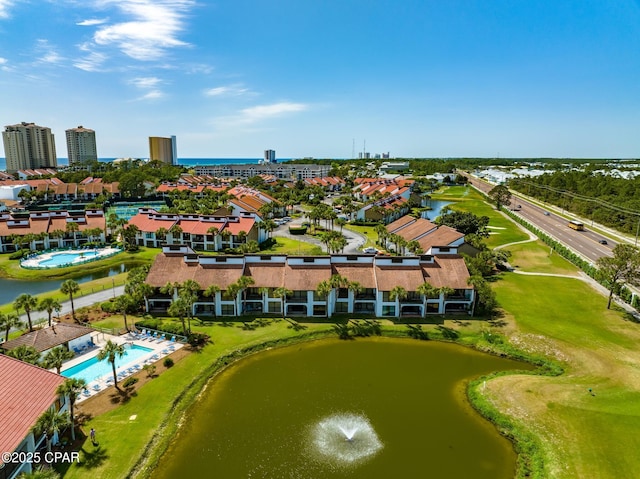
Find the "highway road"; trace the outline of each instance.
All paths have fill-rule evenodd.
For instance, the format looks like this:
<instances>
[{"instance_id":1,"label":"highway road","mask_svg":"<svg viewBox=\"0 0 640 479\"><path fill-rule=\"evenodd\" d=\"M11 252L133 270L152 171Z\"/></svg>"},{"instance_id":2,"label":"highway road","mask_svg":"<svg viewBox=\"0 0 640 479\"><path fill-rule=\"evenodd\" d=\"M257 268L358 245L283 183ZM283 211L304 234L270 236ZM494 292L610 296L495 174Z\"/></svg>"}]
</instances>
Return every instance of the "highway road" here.
<instances>
[{"instance_id":1,"label":"highway road","mask_svg":"<svg viewBox=\"0 0 640 479\"><path fill-rule=\"evenodd\" d=\"M546 208L522 198L514 196L509 208L528 222L567 246L590 262L595 263L598 258L605 256L612 256L612 250L618 242L589 229L589 225L585 224L585 231L577 231L569 228L567 219L559 215L555 207ZM486 194L496 185L491 184L467 174L470 184ZM608 244L600 244L604 240Z\"/></svg>"}]
</instances>

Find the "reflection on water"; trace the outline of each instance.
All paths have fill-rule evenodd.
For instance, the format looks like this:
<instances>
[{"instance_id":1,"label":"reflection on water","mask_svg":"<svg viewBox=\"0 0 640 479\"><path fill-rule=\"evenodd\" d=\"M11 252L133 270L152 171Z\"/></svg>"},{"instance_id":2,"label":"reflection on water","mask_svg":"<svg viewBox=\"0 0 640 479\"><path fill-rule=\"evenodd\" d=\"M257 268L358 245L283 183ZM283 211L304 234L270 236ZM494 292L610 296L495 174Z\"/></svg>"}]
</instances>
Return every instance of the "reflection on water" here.
<instances>
[{"instance_id":1,"label":"reflection on water","mask_svg":"<svg viewBox=\"0 0 640 479\"><path fill-rule=\"evenodd\" d=\"M34 295L40 294L45 292L58 290L64 280L31 280L27 281L3 278L0 278L0 305L11 303L22 293L28 293ZM121 264L99 271L78 277L71 278L79 284L86 282L111 276L128 271L136 266L132 264Z\"/></svg>"}]
</instances>

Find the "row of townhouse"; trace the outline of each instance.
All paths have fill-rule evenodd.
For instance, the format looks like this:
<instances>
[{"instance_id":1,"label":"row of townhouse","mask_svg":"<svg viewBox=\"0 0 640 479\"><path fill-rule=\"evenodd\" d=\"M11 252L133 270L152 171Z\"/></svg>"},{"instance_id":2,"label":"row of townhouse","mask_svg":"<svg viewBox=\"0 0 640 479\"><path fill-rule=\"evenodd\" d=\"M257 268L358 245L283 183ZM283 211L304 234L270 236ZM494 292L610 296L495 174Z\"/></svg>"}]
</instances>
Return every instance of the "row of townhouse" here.
<instances>
[{"instance_id":1,"label":"row of townhouse","mask_svg":"<svg viewBox=\"0 0 640 479\"><path fill-rule=\"evenodd\" d=\"M135 216L129 219L128 224L137 226L138 231L136 235L136 243L141 246L158 247L165 243L174 243L187 244L192 249L202 251L221 251L228 248L234 248L242 244L253 240L261 243L267 239L265 231L260 228L261 218L254 213L242 212L236 216L161 213L151 208L140 208Z\"/></svg>"},{"instance_id":2,"label":"row of townhouse","mask_svg":"<svg viewBox=\"0 0 640 479\"><path fill-rule=\"evenodd\" d=\"M307 178L322 177L328 176L331 167L330 165L310 164L284 163L264 163L262 164L238 164L216 165L201 165L194 168L196 175L207 175L222 178L247 178L263 174L272 175L279 179L284 179L303 180Z\"/></svg>"},{"instance_id":3,"label":"row of townhouse","mask_svg":"<svg viewBox=\"0 0 640 479\"><path fill-rule=\"evenodd\" d=\"M404 257L392 257L368 255L294 256L278 255L206 256L196 254L185 245L167 245L156 258L145 281L154 288L162 288L169 281L176 283L193 280L200 284L201 290L192 312L198 315L237 316L243 313L269 313L289 315L330 317L335 313L349 313L373 315L378 317L423 316L430 314L461 313L473 314L475 291L467 282L469 275L463 257L450 252L444 253L433 247L431 255ZM165 312L177 294L172 295L156 293L147 299L147 311ZM252 284L232 297L227 292L243 276L251 278ZM320 284L338 278L346 282L334 286L325 298L317 292ZM202 294L213 284L221 290L210 297ZM433 287L431 294L420 294L425 283ZM400 286L406 294L397 294ZM280 295L287 289L285 297Z\"/></svg>"},{"instance_id":4,"label":"row of townhouse","mask_svg":"<svg viewBox=\"0 0 640 479\"><path fill-rule=\"evenodd\" d=\"M2 197L9 199L17 200L19 192L24 189L28 191L34 191L40 193L44 201L50 202L73 201L78 200L83 201L91 201L101 194L106 193L115 199L120 197L119 182L105 183L98 181L92 181L84 183L65 183L61 180L57 178L49 178L47 179L7 180L0 181L0 187L12 192L9 196L5 194Z\"/></svg>"},{"instance_id":5,"label":"row of townhouse","mask_svg":"<svg viewBox=\"0 0 640 479\"><path fill-rule=\"evenodd\" d=\"M396 245L392 239L392 235L397 235L403 238L407 242L417 241L422 251L429 254L433 247L438 247L440 251L445 251L445 247L451 250L472 255L478 254L478 250L465 242L464 234L446 225L439 226L423 218L415 218L407 215L400 218L387 225L386 228L388 235L381 235L379 240L382 246L387 250L395 250Z\"/></svg>"},{"instance_id":6,"label":"row of townhouse","mask_svg":"<svg viewBox=\"0 0 640 479\"><path fill-rule=\"evenodd\" d=\"M335 176L327 176L329 177L313 178L309 178L304 180L305 184L309 186L320 186L325 189L325 191L333 192L334 191L339 191L346 186L346 182L343 178Z\"/></svg>"},{"instance_id":7,"label":"row of townhouse","mask_svg":"<svg viewBox=\"0 0 640 479\"><path fill-rule=\"evenodd\" d=\"M14 252L17 248L14 239L21 237L28 238L30 250L44 250L56 248L76 247L91 241L106 242L106 219L102 210L87 210L83 211L50 211L32 212L27 215L14 215L10 213L0 213L0 252ZM86 231L92 232L93 236L87 236Z\"/></svg>"}]
</instances>

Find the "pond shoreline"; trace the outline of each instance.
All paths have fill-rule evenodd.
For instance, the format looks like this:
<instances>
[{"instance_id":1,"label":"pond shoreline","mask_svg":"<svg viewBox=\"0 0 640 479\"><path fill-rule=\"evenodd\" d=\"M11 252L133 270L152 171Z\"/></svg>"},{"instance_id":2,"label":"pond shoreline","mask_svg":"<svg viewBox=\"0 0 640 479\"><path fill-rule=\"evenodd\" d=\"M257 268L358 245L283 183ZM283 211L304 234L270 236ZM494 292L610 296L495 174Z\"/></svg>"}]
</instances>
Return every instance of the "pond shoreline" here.
<instances>
[{"instance_id":1,"label":"pond shoreline","mask_svg":"<svg viewBox=\"0 0 640 479\"><path fill-rule=\"evenodd\" d=\"M515 477L542 477L544 461L538 439L522 425L517 424L492 406L479 390L479 385L494 377L515 374L550 375L555 376L563 372L558 364L541 357L527 354L508 345L480 345L481 335L477 334L472 338L467 336L462 340L453 340L442 338L430 338L438 341L458 344L485 353L526 362L539 367L530 371L506 371L494 373L470 380L465 387L467 400L472 408L495 426L499 433L504 436L511 442L515 452L517 468ZM219 357L197 377L174 399L170 412L162 421L152 440L148 442L134 466L126 477L139 477L144 479L152 477L158 459L167 451L174 436L183 423L188 410L202 395L210 381L238 360L277 347L284 347L306 342L335 337L334 331L316 331L291 338L273 340L243 348ZM382 336L392 338L410 338L406 331L383 329Z\"/></svg>"}]
</instances>

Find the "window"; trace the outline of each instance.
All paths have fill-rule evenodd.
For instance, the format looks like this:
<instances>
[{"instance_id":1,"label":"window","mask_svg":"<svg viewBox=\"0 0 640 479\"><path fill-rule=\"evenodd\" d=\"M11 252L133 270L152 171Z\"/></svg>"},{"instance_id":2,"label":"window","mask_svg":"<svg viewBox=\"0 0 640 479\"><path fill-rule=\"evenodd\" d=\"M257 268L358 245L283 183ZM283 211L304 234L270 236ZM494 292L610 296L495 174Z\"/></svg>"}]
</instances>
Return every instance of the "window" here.
<instances>
[{"instance_id":1,"label":"window","mask_svg":"<svg viewBox=\"0 0 640 479\"><path fill-rule=\"evenodd\" d=\"M396 316L396 309L395 305L386 306L386 305L382 307L382 316Z\"/></svg>"},{"instance_id":2,"label":"window","mask_svg":"<svg viewBox=\"0 0 640 479\"><path fill-rule=\"evenodd\" d=\"M337 302L335 306L335 312L338 313L347 313L348 311L348 303L346 302Z\"/></svg>"},{"instance_id":3,"label":"window","mask_svg":"<svg viewBox=\"0 0 640 479\"><path fill-rule=\"evenodd\" d=\"M231 316L235 315L235 309L234 305L226 304L222 304L221 307L221 314L224 315Z\"/></svg>"}]
</instances>

